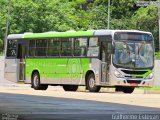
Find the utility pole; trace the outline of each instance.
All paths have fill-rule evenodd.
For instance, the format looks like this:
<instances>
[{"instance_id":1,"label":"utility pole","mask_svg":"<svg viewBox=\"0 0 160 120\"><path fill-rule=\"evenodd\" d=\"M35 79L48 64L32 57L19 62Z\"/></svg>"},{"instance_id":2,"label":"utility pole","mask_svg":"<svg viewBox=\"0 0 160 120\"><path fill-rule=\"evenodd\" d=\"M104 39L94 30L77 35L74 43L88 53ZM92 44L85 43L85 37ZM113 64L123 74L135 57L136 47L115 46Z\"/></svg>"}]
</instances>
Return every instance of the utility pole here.
<instances>
[{"instance_id":1,"label":"utility pole","mask_svg":"<svg viewBox=\"0 0 160 120\"><path fill-rule=\"evenodd\" d=\"M8 11L6 21L6 28L4 42L4 48L6 46L6 42L9 28L10 20L10 14L12 1L10 0L9 0Z\"/></svg>"},{"instance_id":2,"label":"utility pole","mask_svg":"<svg viewBox=\"0 0 160 120\"><path fill-rule=\"evenodd\" d=\"M108 0L108 30L110 28L109 23L110 25L110 0Z\"/></svg>"},{"instance_id":3,"label":"utility pole","mask_svg":"<svg viewBox=\"0 0 160 120\"><path fill-rule=\"evenodd\" d=\"M154 6L158 8L158 17L159 21L158 19L159 27L159 52L160 50L160 0L156 0L158 1L151 1L150 5Z\"/></svg>"}]
</instances>

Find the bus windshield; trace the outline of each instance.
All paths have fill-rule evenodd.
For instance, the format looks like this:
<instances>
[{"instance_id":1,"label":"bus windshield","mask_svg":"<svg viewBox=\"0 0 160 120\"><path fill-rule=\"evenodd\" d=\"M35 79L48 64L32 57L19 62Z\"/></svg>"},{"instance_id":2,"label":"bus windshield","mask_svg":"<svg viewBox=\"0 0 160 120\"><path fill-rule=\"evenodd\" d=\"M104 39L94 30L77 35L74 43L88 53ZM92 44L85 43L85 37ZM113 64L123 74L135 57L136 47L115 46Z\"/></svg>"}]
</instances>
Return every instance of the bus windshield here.
<instances>
[{"instance_id":1,"label":"bus windshield","mask_svg":"<svg viewBox=\"0 0 160 120\"><path fill-rule=\"evenodd\" d=\"M154 50L153 46L152 41L143 41L137 42L137 40L135 41L131 40L116 40L115 43L115 51L113 57L113 64L119 67L130 68L149 68L153 67L154 57Z\"/></svg>"}]
</instances>

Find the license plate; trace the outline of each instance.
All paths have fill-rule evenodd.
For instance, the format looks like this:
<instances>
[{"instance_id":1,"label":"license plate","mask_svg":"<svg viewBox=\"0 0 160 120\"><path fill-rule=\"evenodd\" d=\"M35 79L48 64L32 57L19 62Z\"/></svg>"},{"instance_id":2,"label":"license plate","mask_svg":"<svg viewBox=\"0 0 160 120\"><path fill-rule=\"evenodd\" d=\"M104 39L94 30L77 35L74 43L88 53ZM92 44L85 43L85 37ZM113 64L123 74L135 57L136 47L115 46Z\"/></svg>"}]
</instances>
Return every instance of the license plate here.
<instances>
[{"instance_id":1,"label":"license plate","mask_svg":"<svg viewBox=\"0 0 160 120\"><path fill-rule=\"evenodd\" d=\"M131 86L138 86L138 84L136 83L130 83Z\"/></svg>"}]
</instances>

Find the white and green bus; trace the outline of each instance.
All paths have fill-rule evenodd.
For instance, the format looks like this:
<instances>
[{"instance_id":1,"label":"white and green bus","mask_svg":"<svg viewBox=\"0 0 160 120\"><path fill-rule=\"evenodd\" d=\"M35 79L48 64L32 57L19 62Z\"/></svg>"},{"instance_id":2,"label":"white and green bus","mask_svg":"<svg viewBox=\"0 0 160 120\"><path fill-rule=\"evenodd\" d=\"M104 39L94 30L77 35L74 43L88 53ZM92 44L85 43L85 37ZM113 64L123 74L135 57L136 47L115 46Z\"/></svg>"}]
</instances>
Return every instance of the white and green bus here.
<instances>
[{"instance_id":1,"label":"white and green bus","mask_svg":"<svg viewBox=\"0 0 160 120\"><path fill-rule=\"evenodd\" d=\"M6 47L5 68L5 78L10 81L17 82L23 82L30 85L36 90L46 90L49 84L53 86L59 85L63 87L65 91L76 91L78 88L78 86L86 86L86 89L92 92L98 92L102 86L111 87L115 87L117 91L121 91L125 93L132 93L135 87L139 87L142 86L147 87L151 87L153 83L154 75L154 42L152 34L148 32L133 30L90 30L88 31L78 31L56 32L34 33L14 34L8 35Z\"/></svg>"}]
</instances>

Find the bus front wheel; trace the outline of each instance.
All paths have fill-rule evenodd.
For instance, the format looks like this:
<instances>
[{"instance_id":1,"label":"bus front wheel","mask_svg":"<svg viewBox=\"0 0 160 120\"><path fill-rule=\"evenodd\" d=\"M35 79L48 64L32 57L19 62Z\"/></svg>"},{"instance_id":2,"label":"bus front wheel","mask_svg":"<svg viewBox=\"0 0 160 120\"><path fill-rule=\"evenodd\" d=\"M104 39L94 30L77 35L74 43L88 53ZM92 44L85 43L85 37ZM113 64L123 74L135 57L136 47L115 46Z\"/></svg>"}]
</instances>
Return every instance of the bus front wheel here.
<instances>
[{"instance_id":1,"label":"bus front wheel","mask_svg":"<svg viewBox=\"0 0 160 120\"><path fill-rule=\"evenodd\" d=\"M32 77L32 87L36 90L46 90L48 87L48 85L42 84L40 82L40 77L38 72L34 72L33 76Z\"/></svg>"},{"instance_id":2,"label":"bus front wheel","mask_svg":"<svg viewBox=\"0 0 160 120\"><path fill-rule=\"evenodd\" d=\"M123 87L122 89L123 93L132 93L133 92L135 88L133 87Z\"/></svg>"},{"instance_id":3,"label":"bus front wheel","mask_svg":"<svg viewBox=\"0 0 160 120\"><path fill-rule=\"evenodd\" d=\"M95 75L92 73L88 75L86 84L87 88L90 92L99 92L101 87L100 86L96 86L95 83Z\"/></svg>"},{"instance_id":4,"label":"bus front wheel","mask_svg":"<svg viewBox=\"0 0 160 120\"><path fill-rule=\"evenodd\" d=\"M66 91L77 91L78 87L78 85L63 85L63 89Z\"/></svg>"}]
</instances>

